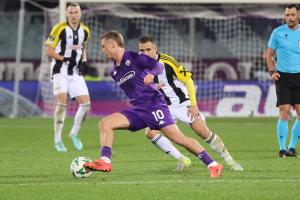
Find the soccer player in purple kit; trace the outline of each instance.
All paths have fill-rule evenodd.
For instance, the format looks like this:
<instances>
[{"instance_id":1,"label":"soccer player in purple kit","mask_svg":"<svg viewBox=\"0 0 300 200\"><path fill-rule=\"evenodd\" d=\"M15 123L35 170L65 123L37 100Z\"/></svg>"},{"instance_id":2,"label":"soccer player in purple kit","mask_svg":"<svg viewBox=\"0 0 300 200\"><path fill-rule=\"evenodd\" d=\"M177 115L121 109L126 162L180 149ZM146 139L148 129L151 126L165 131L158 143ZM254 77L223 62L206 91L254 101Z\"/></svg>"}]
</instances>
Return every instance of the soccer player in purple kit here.
<instances>
[{"instance_id":1,"label":"soccer player in purple kit","mask_svg":"<svg viewBox=\"0 0 300 200\"><path fill-rule=\"evenodd\" d=\"M176 127L163 96L157 89L153 83L154 75L160 74L163 69L163 65L154 59L142 54L125 50L123 37L118 31L110 31L105 33L100 37L101 49L106 56L115 62L110 73L112 77L125 93L130 100L132 107L126 110L114 113L101 120L99 124L100 143L101 145L100 150L101 154L100 159L90 162L85 163L84 166L87 170L109 172L113 169L111 159L112 155L113 133L114 130L125 129L132 131L137 131L142 129L148 127L152 130L160 130L172 141L184 147L199 158L209 169L211 178L217 178L221 176L223 166L212 159L205 149L194 139L186 136Z\"/></svg>"}]
</instances>

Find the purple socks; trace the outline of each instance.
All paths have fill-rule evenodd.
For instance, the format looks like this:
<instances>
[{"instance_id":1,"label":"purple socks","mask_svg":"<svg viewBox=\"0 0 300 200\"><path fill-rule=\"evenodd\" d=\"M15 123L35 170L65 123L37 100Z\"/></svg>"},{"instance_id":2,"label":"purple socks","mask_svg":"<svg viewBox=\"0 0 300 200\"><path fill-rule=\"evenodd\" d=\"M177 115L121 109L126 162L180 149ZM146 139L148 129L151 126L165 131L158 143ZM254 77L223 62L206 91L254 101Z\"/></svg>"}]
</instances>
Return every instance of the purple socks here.
<instances>
[{"instance_id":1,"label":"purple socks","mask_svg":"<svg viewBox=\"0 0 300 200\"><path fill-rule=\"evenodd\" d=\"M112 155L112 151L111 147L106 146L102 146L101 148L100 146L101 157L108 157L110 160Z\"/></svg>"},{"instance_id":2,"label":"purple socks","mask_svg":"<svg viewBox=\"0 0 300 200\"><path fill-rule=\"evenodd\" d=\"M198 158L205 164L208 166L210 164L214 161L207 152L208 151L204 151L198 154Z\"/></svg>"}]
</instances>

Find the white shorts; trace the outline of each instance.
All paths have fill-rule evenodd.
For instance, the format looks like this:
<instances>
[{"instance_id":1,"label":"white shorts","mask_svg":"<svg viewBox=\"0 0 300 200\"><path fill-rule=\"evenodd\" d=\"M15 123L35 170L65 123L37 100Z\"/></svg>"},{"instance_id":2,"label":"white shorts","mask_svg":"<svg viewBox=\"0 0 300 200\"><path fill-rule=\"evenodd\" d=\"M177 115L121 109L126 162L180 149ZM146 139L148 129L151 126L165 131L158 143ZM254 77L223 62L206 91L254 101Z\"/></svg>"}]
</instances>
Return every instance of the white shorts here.
<instances>
[{"instance_id":1,"label":"white shorts","mask_svg":"<svg viewBox=\"0 0 300 200\"><path fill-rule=\"evenodd\" d=\"M56 97L57 94L64 93L68 93L71 98L84 95L89 95L89 94L86 83L83 77L78 75L72 75L72 76L60 74L54 74L53 77L52 84L53 88L53 92Z\"/></svg>"},{"instance_id":2,"label":"white shorts","mask_svg":"<svg viewBox=\"0 0 300 200\"><path fill-rule=\"evenodd\" d=\"M175 106L169 106L169 109L173 119L175 122L176 124L177 120L179 120L188 125L189 125L194 122L197 118L194 118L190 119L190 115L188 115L188 110L189 102L185 102ZM205 123L205 117L200 111L200 119L204 121Z\"/></svg>"}]
</instances>

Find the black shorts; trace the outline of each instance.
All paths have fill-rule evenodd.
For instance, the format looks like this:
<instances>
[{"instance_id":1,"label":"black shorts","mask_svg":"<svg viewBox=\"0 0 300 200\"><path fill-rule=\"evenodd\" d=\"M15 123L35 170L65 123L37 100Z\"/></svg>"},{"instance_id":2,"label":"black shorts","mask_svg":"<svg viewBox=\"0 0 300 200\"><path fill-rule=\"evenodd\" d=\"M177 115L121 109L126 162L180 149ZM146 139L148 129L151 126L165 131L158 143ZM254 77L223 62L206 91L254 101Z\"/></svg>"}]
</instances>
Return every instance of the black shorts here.
<instances>
[{"instance_id":1,"label":"black shorts","mask_svg":"<svg viewBox=\"0 0 300 200\"><path fill-rule=\"evenodd\" d=\"M282 105L289 104L291 105L300 104L300 73L288 73L278 72L280 75L280 79L277 81L275 81L277 98L277 106Z\"/></svg>"}]
</instances>

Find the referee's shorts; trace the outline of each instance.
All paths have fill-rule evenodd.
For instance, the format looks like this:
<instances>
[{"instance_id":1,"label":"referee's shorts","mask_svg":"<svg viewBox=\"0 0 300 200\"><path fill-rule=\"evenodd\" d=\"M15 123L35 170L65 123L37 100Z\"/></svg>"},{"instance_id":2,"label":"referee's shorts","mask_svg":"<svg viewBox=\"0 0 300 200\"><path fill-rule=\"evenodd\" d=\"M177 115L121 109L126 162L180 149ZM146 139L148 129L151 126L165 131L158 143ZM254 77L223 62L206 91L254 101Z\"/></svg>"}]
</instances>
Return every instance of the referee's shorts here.
<instances>
[{"instance_id":1,"label":"referee's shorts","mask_svg":"<svg viewBox=\"0 0 300 200\"><path fill-rule=\"evenodd\" d=\"M280 75L280 79L277 81L275 81L277 98L277 107L280 105L290 104L291 105L300 104L300 73L287 73L281 72L277 71Z\"/></svg>"}]
</instances>

